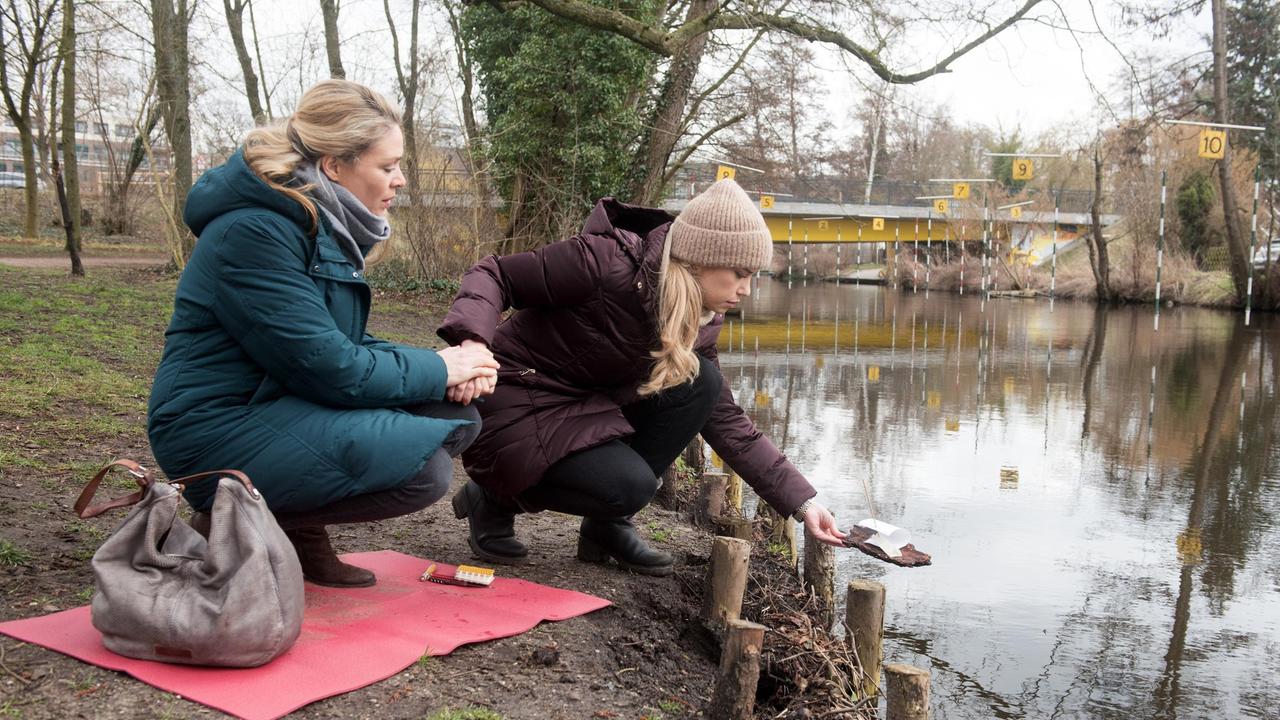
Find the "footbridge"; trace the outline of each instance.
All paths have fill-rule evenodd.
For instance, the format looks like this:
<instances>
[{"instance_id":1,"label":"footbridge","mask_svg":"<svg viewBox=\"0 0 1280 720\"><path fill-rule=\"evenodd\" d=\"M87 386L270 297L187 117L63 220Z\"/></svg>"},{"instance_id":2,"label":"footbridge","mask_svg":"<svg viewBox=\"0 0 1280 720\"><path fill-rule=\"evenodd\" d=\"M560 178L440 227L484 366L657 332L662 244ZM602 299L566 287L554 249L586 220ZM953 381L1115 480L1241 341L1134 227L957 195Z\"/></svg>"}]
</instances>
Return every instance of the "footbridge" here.
<instances>
[{"instance_id":1,"label":"footbridge","mask_svg":"<svg viewBox=\"0 0 1280 720\"><path fill-rule=\"evenodd\" d=\"M892 246L980 241L983 237L983 208L980 203L952 199L946 214L938 213L929 205L887 205L809 202L788 202L777 200L760 209L776 244L812 244L859 243ZM994 241L1002 248L1034 265L1045 260L1052 254L1056 229L1058 251L1062 252L1088 230L1091 220L1087 213L1057 213L1050 209L1019 208L1020 214L1011 209L994 211L991 216ZM688 201L674 198L663 205L665 209L678 213ZM1104 226L1112 224L1119 216L1105 215L1101 218Z\"/></svg>"}]
</instances>

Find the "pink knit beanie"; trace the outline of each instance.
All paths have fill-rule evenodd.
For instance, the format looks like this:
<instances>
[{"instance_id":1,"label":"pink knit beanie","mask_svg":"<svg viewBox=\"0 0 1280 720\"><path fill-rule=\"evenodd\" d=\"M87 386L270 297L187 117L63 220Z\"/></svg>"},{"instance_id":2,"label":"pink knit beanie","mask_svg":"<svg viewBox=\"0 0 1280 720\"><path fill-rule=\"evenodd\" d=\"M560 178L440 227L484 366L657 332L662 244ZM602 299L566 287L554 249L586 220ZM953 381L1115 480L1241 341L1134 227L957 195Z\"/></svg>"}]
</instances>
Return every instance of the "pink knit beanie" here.
<instances>
[{"instance_id":1,"label":"pink knit beanie","mask_svg":"<svg viewBox=\"0 0 1280 720\"><path fill-rule=\"evenodd\" d=\"M670 231L671 257L697 266L739 268L757 271L769 265L773 251L771 233L755 204L733 179L723 179L690 200L674 221Z\"/></svg>"}]
</instances>

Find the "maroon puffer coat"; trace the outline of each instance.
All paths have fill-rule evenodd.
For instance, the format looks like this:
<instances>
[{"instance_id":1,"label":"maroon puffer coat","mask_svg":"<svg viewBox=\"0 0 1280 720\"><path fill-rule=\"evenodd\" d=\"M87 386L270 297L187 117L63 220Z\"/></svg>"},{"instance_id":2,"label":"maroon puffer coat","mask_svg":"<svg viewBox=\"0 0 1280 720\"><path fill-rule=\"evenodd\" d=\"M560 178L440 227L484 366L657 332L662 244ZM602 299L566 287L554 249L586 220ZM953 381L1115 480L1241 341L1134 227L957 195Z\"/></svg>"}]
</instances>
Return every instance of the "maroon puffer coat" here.
<instances>
[{"instance_id":1,"label":"maroon puffer coat","mask_svg":"<svg viewBox=\"0 0 1280 720\"><path fill-rule=\"evenodd\" d=\"M532 252L483 259L466 273L452 308L437 333L453 345L470 338L488 343L501 365L497 390L478 406L484 422L480 436L462 457L472 480L494 492L511 496L537 483L548 468L566 455L634 433L619 406L638 399L637 390L651 374L651 351L659 345L656 324L657 271L672 216L662 210L634 207L606 198L597 204L579 235ZM714 449L774 509L788 515L817 492L772 443L760 433L733 398L727 382L702 434ZM724 318L718 315L700 330L695 351L718 365L716 343ZM517 311L500 324L501 314L510 307Z\"/></svg>"}]
</instances>

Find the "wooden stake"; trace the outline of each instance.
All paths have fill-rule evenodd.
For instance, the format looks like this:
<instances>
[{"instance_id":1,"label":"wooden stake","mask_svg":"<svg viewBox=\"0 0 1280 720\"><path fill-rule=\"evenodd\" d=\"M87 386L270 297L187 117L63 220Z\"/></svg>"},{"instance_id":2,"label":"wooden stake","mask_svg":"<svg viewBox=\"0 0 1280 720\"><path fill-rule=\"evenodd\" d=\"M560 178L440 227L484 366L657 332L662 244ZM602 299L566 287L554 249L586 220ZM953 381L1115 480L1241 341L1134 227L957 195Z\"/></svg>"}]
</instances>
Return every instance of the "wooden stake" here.
<instances>
[{"instance_id":1,"label":"wooden stake","mask_svg":"<svg viewBox=\"0 0 1280 720\"><path fill-rule=\"evenodd\" d=\"M834 548L815 538L808 530L807 525L805 529L803 582L806 589L813 594L818 604L821 624L824 628L829 629L834 621L834 589L835 559Z\"/></svg>"},{"instance_id":2,"label":"wooden stake","mask_svg":"<svg viewBox=\"0 0 1280 720\"><path fill-rule=\"evenodd\" d=\"M726 720L751 720L754 716L754 704L759 673L759 660L766 628L762 625L739 619L728 621L726 639L722 650L718 675L712 698L707 710L707 717Z\"/></svg>"},{"instance_id":3,"label":"wooden stake","mask_svg":"<svg viewBox=\"0 0 1280 720\"><path fill-rule=\"evenodd\" d=\"M715 519L718 535L750 541L753 539L752 533L753 529L753 524L751 520L730 516L722 516Z\"/></svg>"},{"instance_id":4,"label":"wooden stake","mask_svg":"<svg viewBox=\"0 0 1280 720\"><path fill-rule=\"evenodd\" d=\"M887 687L887 720L928 720L930 675L928 671L905 664L888 664L884 667Z\"/></svg>"},{"instance_id":5,"label":"wooden stake","mask_svg":"<svg viewBox=\"0 0 1280 720\"><path fill-rule=\"evenodd\" d=\"M865 697L878 695L883 637L883 624L885 600L885 589L882 584L867 580L851 580L847 586L847 593L845 622L848 641L854 650L863 673L861 686Z\"/></svg>"},{"instance_id":6,"label":"wooden stake","mask_svg":"<svg viewBox=\"0 0 1280 720\"><path fill-rule=\"evenodd\" d=\"M679 496L677 492L677 487L679 476L675 465L671 465L662 475L662 483L655 494L653 502L669 510L679 510Z\"/></svg>"},{"instance_id":7,"label":"wooden stake","mask_svg":"<svg viewBox=\"0 0 1280 720\"><path fill-rule=\"evenodd\" d=\"M701 435L696 435L690 442L684 451L683 456L687 465L696 473L700 473L703 471L705 464L704 441Z\"/></svg>"},{"instance_id":8,"label":"wooden stake","mask_svg":"<svg viewBox=\"0 0 1280 720\"><path fill-rule=\"evenodd\" d=\"M736 538L716 537L713 542L708 575L708 587L703 599L702 617L712 628L723 628L729 619L739 619L745 590L751 549L750 543Z\"/></svg>"},{"instance_id":9,"label":"wooden stake","mask_svg":"<svg viewBox=\"0 0 1280 720\"><path fill-rule=\"evenodd\" d=\"M725 498L727 482L727 474L709 471L703 474L698 504L695 508L695 523L700 527L714 530L715 520L724 513Z\"/></svg>"},{"instance_id":10,"label":"wooden stake","mask_svg":"<svg viewBox=\"0 0 1280 720\"><path fill-rule=\"evenodd\" d=\"M734 510L741 511L743 500L743 482L740 476L729 469L726 499L729 507Z\"/></svg>"}]
</instances>

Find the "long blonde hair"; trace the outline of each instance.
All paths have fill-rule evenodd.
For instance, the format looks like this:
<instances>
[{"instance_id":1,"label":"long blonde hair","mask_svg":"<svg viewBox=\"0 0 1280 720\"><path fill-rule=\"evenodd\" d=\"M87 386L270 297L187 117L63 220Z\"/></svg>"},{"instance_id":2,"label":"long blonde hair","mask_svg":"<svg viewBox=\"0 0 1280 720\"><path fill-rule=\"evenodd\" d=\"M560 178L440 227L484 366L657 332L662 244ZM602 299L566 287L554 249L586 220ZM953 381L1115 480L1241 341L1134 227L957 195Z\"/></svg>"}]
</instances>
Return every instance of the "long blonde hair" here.
<instances>
[{"instance_id":1,"label":"long blonde hair","mask_svg":"<svg viewBox=\"0 0 1280 720\"><path fill-rule=\"evenodd\" d=\"M250 131L244 142L244 159L253 172L272 188L301 204L311 220L310 232L314 234L318 228L318 211L314 202L305 192L306 188L288 187L295 169L304 160L318 164L323 157L330 156L344 163L352 163L392 128L401 124L401 112L379 93L361 84L346 80L328 79L313 85L302 97L293 115L282 121Z\"/></svg>"},{"instance_id":2,"label":"long blonde hair","mask_svg":"<svg viewBox=\"0 0 1280 720\"><path fill-rule=\"evenodd\" d=\"M696 379L699 373L699 361L693 350L703 315L702 291L691 267L680 260L672 260L670 235L667 236L659 271L658 320L660 347L651 354L655 361L648 381L638 389L641 396L651 395Z\"/></svg>"}]
</instances>

